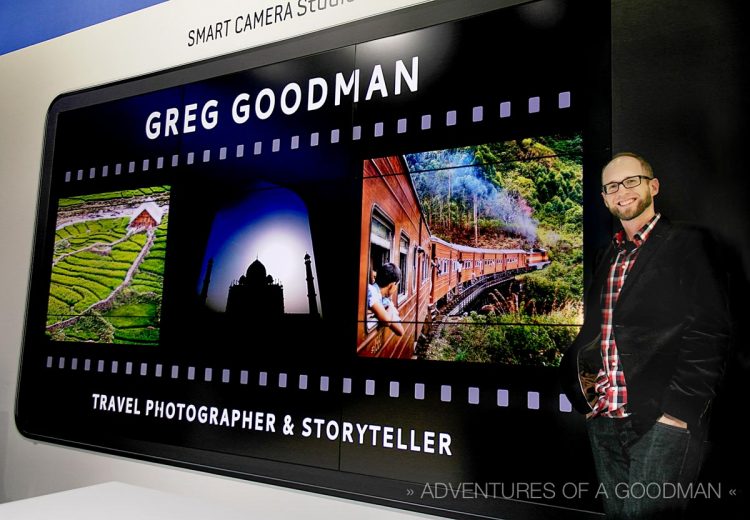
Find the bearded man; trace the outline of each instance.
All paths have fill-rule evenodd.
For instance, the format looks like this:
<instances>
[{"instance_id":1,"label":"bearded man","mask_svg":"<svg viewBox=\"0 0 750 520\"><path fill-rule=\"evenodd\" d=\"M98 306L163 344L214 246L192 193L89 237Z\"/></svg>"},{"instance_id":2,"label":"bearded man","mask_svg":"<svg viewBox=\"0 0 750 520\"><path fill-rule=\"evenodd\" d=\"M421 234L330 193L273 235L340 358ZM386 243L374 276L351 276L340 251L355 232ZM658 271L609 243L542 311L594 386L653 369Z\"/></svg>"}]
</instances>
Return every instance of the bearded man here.
<instances>
[{"instance_id":1,"label":"bearded man","mask_svg":"<svg viewBox=\"0 0 750 520\"><path fill-rule=\"evenodd\" d=\"M561 362L561 378L566 395L576 409L586 414L586 424L607 517L617 519L681 518L690 493L657 493L653 490L685 488L697 478L701 450L711 402L722 372L729 339L729 319L725 278L714 259L715 249L706 234L692 227L676 225L656 211L654 201L661 187L648 162L634 152L615 155L602 171L602 196L605 205L622 225L596 267L587 294L584 325Z\"/></svg>"}]
</instances>

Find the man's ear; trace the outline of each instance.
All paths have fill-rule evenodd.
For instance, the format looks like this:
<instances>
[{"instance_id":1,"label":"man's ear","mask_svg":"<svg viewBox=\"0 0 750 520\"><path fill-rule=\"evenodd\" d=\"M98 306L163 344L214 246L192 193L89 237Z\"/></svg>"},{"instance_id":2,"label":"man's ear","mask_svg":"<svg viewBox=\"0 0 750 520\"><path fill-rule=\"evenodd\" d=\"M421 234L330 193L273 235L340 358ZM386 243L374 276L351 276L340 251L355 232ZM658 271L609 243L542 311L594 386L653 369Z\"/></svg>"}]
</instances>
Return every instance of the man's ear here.
<instances>
[{"instance_id":1,"label":"man's ear","mask_svg":"<svg viewBox=\"0 0 750 520\"><path fill-rule=\"evenodd\" d=\"M649 183L649 189L650 187L652 197L655 196L659 193L659 189L660 187L658 178L653 178Z\"/></svg>"}]
</instances>

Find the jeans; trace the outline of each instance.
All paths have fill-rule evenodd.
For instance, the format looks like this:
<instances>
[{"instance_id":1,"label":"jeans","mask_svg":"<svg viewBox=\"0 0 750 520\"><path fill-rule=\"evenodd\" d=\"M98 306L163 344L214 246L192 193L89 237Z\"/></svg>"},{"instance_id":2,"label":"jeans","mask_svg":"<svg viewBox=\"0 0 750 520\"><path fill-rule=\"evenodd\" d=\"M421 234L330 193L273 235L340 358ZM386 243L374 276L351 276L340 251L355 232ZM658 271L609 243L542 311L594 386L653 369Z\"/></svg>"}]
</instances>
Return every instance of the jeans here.
<instances>
[{"instance_id":1,"label":"jeans","mask_svg":"<svg viewBox=\"0 0 750 520\"><path fill-rule=\"evenodd\" d=\"M631 418L615 419L594 416L586 422L596 470L600 483L596 495L602 498L607 519L618 520L681 519L687 505L689 493L679 491L689 490L689 484L697 478L700 462L702 436L681 428L656 422L645 432L634 430Z\"/></svg>"}]
</instances>

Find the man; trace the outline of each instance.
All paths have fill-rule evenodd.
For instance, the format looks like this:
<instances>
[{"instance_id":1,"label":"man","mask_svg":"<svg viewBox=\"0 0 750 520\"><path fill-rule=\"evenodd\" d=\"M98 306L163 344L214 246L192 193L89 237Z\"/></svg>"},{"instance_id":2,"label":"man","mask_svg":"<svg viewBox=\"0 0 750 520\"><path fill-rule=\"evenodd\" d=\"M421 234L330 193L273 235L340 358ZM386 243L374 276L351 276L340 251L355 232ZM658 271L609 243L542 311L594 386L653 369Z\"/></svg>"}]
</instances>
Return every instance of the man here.
<instances>
[{"instance_id":1,"label":"man","mask_svg":"<svg viewBox=\"0 0 750 520\"><path fill-rule=\"evenodd\" d=\"M721 373L729 335L729 323L723 278L710 258L714 251L704 234L695 229L675 225L655 211L654 200L661 187L649 164L635 153L617 154L602 171L602 195L604 204L623 225L597 265L587 297L584 325L560 364L563 387L574 408L587 414L587 428L607 517L620 519L679 518L687 501L669 497L677 485L685 489L697 476L702 440L708 417L708 409Z\"/></svg>"},{"instance_id":2,"label":"man","mask_svg":"<svg viewBox=\"0 0 750 520\"><path fill-rule=\"evenodd\" d=\"M389 328L392 332L398 336L404 335L404 328L401 323L399 314L391 298L397 297L397 288L402 276L399 267L392 263L385 263L375 270L375 282L368 285L367 305L377 319L380 324Z\"/></svg>"}]
</instances>

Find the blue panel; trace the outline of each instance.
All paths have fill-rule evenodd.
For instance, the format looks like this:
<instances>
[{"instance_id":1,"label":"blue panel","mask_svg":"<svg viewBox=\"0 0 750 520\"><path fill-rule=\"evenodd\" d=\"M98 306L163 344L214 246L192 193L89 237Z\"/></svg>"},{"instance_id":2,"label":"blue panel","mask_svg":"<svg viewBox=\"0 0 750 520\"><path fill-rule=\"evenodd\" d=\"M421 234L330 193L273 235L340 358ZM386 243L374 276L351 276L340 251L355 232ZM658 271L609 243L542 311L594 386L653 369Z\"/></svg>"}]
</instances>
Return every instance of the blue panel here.
<instances>
[{"instance_id":1,"label":"blue panel","mask_svg":"<svg viewBox=\"0 0 750 520\"><path fill-rule=\"evenodd\" d=\"M0 55L4 54L87 27L166 1L167 0L68 0L61 2L54 0L0 0Z\"/></svg>"}]
</instances>

